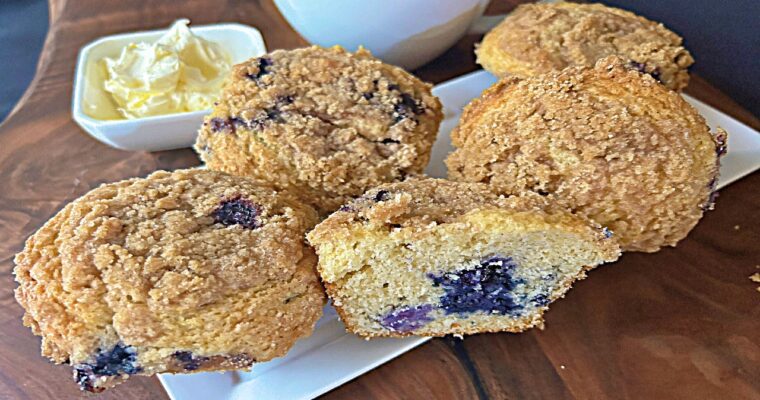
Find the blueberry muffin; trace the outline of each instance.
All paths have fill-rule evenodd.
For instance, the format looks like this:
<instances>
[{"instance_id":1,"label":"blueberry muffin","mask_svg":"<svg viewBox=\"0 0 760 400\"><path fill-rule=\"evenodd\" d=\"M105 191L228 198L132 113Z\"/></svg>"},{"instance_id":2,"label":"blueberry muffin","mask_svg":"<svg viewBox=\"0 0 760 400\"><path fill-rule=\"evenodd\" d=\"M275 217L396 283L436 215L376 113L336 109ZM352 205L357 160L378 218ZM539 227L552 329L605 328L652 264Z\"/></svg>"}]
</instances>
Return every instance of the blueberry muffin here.
<instances>
[{"instance_id":1,"label":"blueberry muffin","mask_svg":"<svg viewBox=\"0 0 760 400\"><path fill-rule=\"evenodd\" d=\"M202 126L195 148L210 169L257 178L268 182L280 189L290 190L312 204L323 214L333 211L347 200L380 183L401 180L407 175L421 172L427 164L442 116L440 101L430 93L432 87L399 68L382 63L363 48L352 54L339 47L323 48L314 46L295 50L279 50L235 66L219 102Z\"/></svg>"},{"instance_id":2,"label":"blueberry muffin","mask_svg":"<svg viewBox=\"0 0 760 400\"><path fill-rule=\"evenodd\" d=\"M75 380L83 390L98 392L135 375L150 375L162 372L177 373L248 368L254 363L284 355L297 339L310 333L321 313L325 298L315 271L316 257L302 236L317 220L316 211L286 195L243 178L197 169L155 173L143 178L102 185L66 206L27 240L24 250L15 257L16 298L25 310L24 324L42 338L42 356L73 367Z\"/></svg>"},{"instance_id":3,"label":"blueberry muffin","mask_svg":"<svg viewBox=\"0 0 760 400\"><path fill-rule=\"evenodd\" d=\"M465 108L458 126L452 133L452 143L456 149L446 160L449 178L460 181L487 182L500 194L515 194L528 191L551 197L570 209L592 219L614 231L624 250L654 252L664 246L673 246L687 235L703 215L703 211L712 207L712 196L717 180L719 156L725 152L725 132L711 133L703 118L678 94L657 83L651 76L629 68L624 60L611 57L599 61L594 68L572 67L560 72L526 79L506 78L490 88Z\"/></svg>"},{"instance_id":4,"label":"blueberry muffin","mask_svg":"<svg viewBox=\"0 0 760 400\"><path fill-rule=\"evenodd\" d=\"M691 55L682 45L682 38L662 25L627 11L598 4L581 4L559 2L550 4L528 4L519 6L501 23L486 35L476 51L478 64L498 76L514 75L520 77L532 76L562 69L569 66L593 66L599 59L613 55L619 56L633 67L648 74L668 87L679 91L687 86L689 78L687 69L694 61Z\"/></svg>"},{"instance_id":5,"label":"blueberry muffin","mask_svg":"<svg viewBox=\"0 0 760 400\"><path fill-rule=\"evenodd\" d=\"M404 182L381 185L344 206L321 223L306 236L319 255L318 269L330 297L349 331L365 337L418 335L431 336L503 331L518 332L543 324L542 316L550 303L564 296L574 281L584 278L586 271L604 262L614 261L619 256L619 247L608 231L596 224L549 203L544 197L529 193L521 197L496 196L486 184L455 182L430 178L412 178Z\"/></svg>"}]
</instances>

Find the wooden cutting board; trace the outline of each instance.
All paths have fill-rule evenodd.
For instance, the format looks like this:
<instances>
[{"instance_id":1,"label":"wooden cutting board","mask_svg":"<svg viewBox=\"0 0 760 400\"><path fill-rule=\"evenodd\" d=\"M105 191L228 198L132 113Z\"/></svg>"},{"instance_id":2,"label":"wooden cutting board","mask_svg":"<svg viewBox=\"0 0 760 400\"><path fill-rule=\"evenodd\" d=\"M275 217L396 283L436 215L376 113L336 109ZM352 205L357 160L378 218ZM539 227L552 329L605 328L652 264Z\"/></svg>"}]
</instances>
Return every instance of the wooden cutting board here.
<instances>
[{"instance_id":1,"label":"wooden cutting board","mask_svg":"<svg viewBox=\"0 0 760 400\"><path fill-rule=\"evenodd\" d=\"M760 398L760 293L747 277L760 270L760 174L756 173L722 190L717 206L678 247L653 254L627 254L619 262L598 269L548 312L545 331L534 330L523 334L483 334L460 340L451 338L437 339L325 395L332 399L379 398L386 399L411 398ZM158 169L172 169L198 165L199 161L190 149L154 153L118 151L89 138L71 119L70 102L77 51L86 43L108 34L167 27L177 18L188 17L196 24L237 21L260 28L269 49L300 47L306 43L291 30L270 1L178 1L50 0L50 28L34 81L9 118L0 127L0 373L0 399L67 399L82 396L73 382L69 366L53 366L39 356L39 339L21 324L22 311L13 298L12 257L22 248L24 239L66 203L103 182L144 175ZM415 73L427 81L440 82L476 69L471 46L480 38L469 35L450 51ZM760 121L714 87L695 76L687 92L759 130ZM156 378L136 377L98 397L106 399L161 399L167 397ZM521 1L494 2L488 12L505 12Z\"/></svg>"}]
</instances>

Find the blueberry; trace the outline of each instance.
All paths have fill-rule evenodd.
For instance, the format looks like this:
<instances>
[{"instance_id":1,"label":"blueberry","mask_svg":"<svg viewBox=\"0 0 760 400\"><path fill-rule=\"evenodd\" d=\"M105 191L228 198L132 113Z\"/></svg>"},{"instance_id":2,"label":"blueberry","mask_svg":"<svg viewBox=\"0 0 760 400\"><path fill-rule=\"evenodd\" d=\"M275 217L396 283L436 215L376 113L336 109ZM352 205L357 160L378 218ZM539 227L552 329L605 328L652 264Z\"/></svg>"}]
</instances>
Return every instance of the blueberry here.
<instances>
[{"instance_id":1,"label":"blueberry","mask_svg":"<svg viewBox=\"0 0 760 400\"><path fill-rule=\"evenodd\" d=\"M702 211L706 211L713 210L716 201L719 196L718 192L714 190L712 190L709 195L708 199L702 206Z\"/></svg>"},{"instance_id":2,"label":"blueberry","mask_svg":"<svg viewBox=\"0 0 760 400\"><path fill-rule=\"evenodd\" d=\"M268 74L272 72L270 68L273 64L272 60L266 57L262 57L257 60L258 73L252 74L248 74L246 75L249 79L254 80L258 80L263 76Z\"/></svg>"},{"instance_id":3,"label":"blueberry","mask_svg":"<svg viewBox=\"0 0 760 400\"><path fill-rule=\"evenodd\" d=\"M233 134L235 133L238 126L245 125L245 121L239 118L235 117L230 117L226 119L215 117L210 120L209 123L212 131L215 132L223 132L221 131L229 132Z\"/></svg>"},{"instance_id":4,"label":"blueberry","mask_svg":"<svg viewBox=\"0 0 760 400\"><path fill-rule=\"evenodd\" d=\"M707 187L710 193L706 202L702 204L701 208L703 212L715 209L714 208L715 202L719 196L719 194L717 191L717 185L718 181L716 176L708 183Z\"/></svg>"},{"instance_id":5,"label":"blueberry","mask_svg":"<svg viewBox=\"0 0 760 400\"><path fill-rule=\"evenodd\" d=\"M451 272L444 272L439 275L429 274L428 277L433 280L434 286L442 286L445 292L440 299L442 309L448 314L456 314L471 313L480 311L499 314L519 315L524 307L513 295L512 290L520 283L512 276L517 265L510 257L493 256L483 260L476 268Z\"/></svg>"},{"instance_id":6,"label":"blueberry","mask_svg":"<svg viewBox=\"0 0 760 400\"><path fill-rule=\"evenodd\" d=\"M264 114L251 122L253 126L263 127L266 123L271 121L276 122L284 122L284 119L282 117L282 112L281 108L294 102L294 98L290 95L280 96L277 98L274 107L264 108Z\"/></svg>"},{"instance_id":7,"label":"blueberry","mask_svg":"<svg viewBox=\"0 0 760 400\"><path fill-rule=\"evenodd\" d=\"M550 302L548 296L545 294L539 294L532 297L530 301L537 306L541 307L544 306L548 305Z\"/></svg>"},{"instance_id":8,"label":"blueberry","mask_svg":"<svg viewBox=\"0 0 760 400\"><path fill-rule=\"evenodd\" d=\"M192 352L188 351L178 351L173 353L173 357L179 362L186 371L193 371L198 369L204 362L208 361L208 357L195 356Z\"/></svg>"},{"instance_id":9,"label":"blueberry","mask_svg":"<svg viewBox=\"0 0 760 400\"><path fill-rule=\"evenodd\" d=\"M218 132L225 129L226 128L227 120L220 118L212 118L209 122L212 131L217 132Z\"/></svg>"},{"instance_id":10,"label":"blueberry","mask_svg":"<svg viewBox=\"0 0 760 400\"><path fill-rule=\"evenodd\" d=\"M628 64L629 68L633 69L641 73L646 73L645 66L645 64L641 63L631 60Z\"/></svg>"},{"instance_id":11,"label":"blueberry","mask_svg":"<svg viewBox=\"0 0 760 400\"><path fill-rule=\"evenodd\" d=\"M385 144L398 144L401 142L398 140L389 138L385 138L380 141L380 143Z\"/></svg>"},{"instance_id":12,"label":"blueberry","mask_svg":"<svg viewBox=\"0 0 760 400\"><path fill-rule=\"evenodd\" d=\"M637 62L632 60L628 64L629 68L633 69L643 74L648 74L652 77L659 82L662 82L660 73L658 68L655 68L651 71L647 71L646 64Z\"/></svg>"},{"instance_id":13,"label":"blueberry","mask_svg":"<svg viewBox=\"0 0 760 400\"><path fill-rule=\"evenodd\" d=\"M294 101L294 99L292 95L286 95L282 96L279 96L277 99L277 104L279 105L283 105L292 104Z\"/></svg>"},{"instance_id":14,"label":"blueberry","mask_svg":"<svg viewBox=\"0 0 760 400\"><path fill-rule=\"evenodd\" d=\"M408 118L412 118L416 115L422 114L424 111L419 102L410 95L406 93L402 93L400 102L394 105L394 109L393 116L395 122L399 122L403 120Z\"/></svg>"},{"instance_id":15,"label":"blueberry","mask_svg":"<svg viewBox=\"0 0 760 400\"><path fill-rule=\"evenodd\" d=\"M219 207L213 211L213 215L215 222L220 223L226 226L235 225L240 225L245 228L250 229L257 229L260 225L257 219L260 212L259 207L253 203L238 196L231 199L222 201Z\"/></svg>"},{"instance_id":16,"label":"blueberry","mask_svg":"<svg viewBox=\"0 0 760 400\"><path fill-rule=\"evenodd\" d=\"M614 234L613 233L611 230L606 227L605 226L602 230L602 232L606 239L612 238Z\"/></svg>"},{"instance_id":17,"label":"blueberry","mask_svg":"<svg viewBox=\"0 0 760 400\"><path fill-rule=\"evenodd\" d=\"M375 78L372 82L373 88L371 91L365 92L362 93L363 98L367 100L371 100L375 96L375 92L378 92L379 80ZM394 90L394 85L396 90L399 89L397 85L390 84L387 86L388 90Z\"/></svg>"},{"instance_id":18,"label":"blueberry","mask_svg":"<svg viewBox=\"0 0 760 400\"><path fill-rule=\"evenodd\" d=\"M281 112L278 108L274 107L275 108L269 108L265 109L265 112L266 116L264 121L260 122L263 123L267 121L281 121Z\"/></svg>"},{"instance_id":19,"label":"blueberry","mask_svg":"<svg viewBox=\"0 0 760 400\"><path fill-rule=\"evenodd\" d=\"M172 354L172 356L179 361L184 362L188 362L192 361L193 357L193 356L192 352L188 351L178 351Z\"/></svg>"},{"instance_id":20,"label":"blueberry","mask_svg":"<svg viewBox=\"0 0 760 400\"><path fill-rule=\"evenodd\" d=\"M717 141L716 152L717 156L720 157L725 154L727 153L727 147L726 143L727 137L725 133L721 131L719 131L719 132L716 136L716 143Z\"/></svg>"},{"instance_id":21,"label":"blueberry","mask_svg":"<svg viewBox=\"0 0 760 400\"><path fill-rule=\"evenodd\" d=\"M366 92L365 92L361 95L367 100L369 100L373 98L375 94L374 92L378 91L378 86L379 80L376 79L372 81L373 87L372 91Z\"/></svg>"},{"instance_id":22,"label":"blueberry","mask_svg":"<svg viewBox=\"0 0 760 400\"><path fill-rule=\"evenodd\" d=\"M390 199L390 195L389 191L385 190L379 190L375 195L373 199L375 202L379 202L386 201Z\"/></svg>"},{"instance_id":23,"label":"blueberry","mask_svg":"<svg viewBox=\"0 0 760 400\"><path fill-rule=\"evenodd\" d=\"M404 333L413 331L425 325L434 319L428 315L435 308L431 305L426 304L417 306L398 308L385 315L381 320L381 324L386 328L394 331Z\"/></svg>"},{"instance_id":24,"label":"blueberry","mask_svg":"<svg viewBox=\"0 0 760 400\"><path fill-rule=\"evenodd\" d=\"M93 385L97 377L92 371L91 367L87 365L81 365L74 368L74 378L75 382L79 385L80 389L85 391L94 392L98 391Z\"/></svg>"},{"instance_id":25,"label":"blueberry","mask_svg":"<svg viewBox=\"0 0 760 400\"><path fill-rule=\"evenodd\" d=\"M655 68L655 69L649 72L648 74L654 78L657 81L661 83L662 83L661 76L658 68Z\"/></svg>"},{"instance_id":26,"label":"blueberry","mask_svg":"<svg viewBox=\"0 0 760 400\"><path fill-rule=\"evenodd\" d=\"M101 377L106 376L113 376L125 374L130 375L138 373L142 370L137 363L137 353L134 347L118 343L109 351L100 351L95 355L93 363L77 364L74 368L74 378L83 390L92 391L98 390L93 384Z\"/></svg>"},{"instance_id":27,"label":"blueberry","mask_svg":"<svg viewBox=\"0 0 760 400\"><path fill-rule=\"evenodd\" d=\"M338 210L338 211L343 212L352 212L355 210L349 205L342 205Z\"/></svg>"}]
</instances>

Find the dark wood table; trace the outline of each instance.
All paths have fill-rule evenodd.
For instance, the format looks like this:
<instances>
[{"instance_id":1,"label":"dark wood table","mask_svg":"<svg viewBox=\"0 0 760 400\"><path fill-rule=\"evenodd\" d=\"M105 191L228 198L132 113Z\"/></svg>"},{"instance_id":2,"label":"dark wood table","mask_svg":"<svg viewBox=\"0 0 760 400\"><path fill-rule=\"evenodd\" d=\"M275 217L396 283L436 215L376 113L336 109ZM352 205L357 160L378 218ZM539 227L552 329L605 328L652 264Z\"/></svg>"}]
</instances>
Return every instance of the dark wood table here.
<instances>
[{"instance_id":1,"label":"dark wood table","mask_svg":"<svg viewBox=\"0 0 760 400\"><path fill-rule=\"evenodd\" d=\"M760 398L760 294L748 277L760 269L760 174L756 173L722 190L716 211L710 212L680 246L653 254L626 254L619 262L596 269L547 314L545 331L533 330L523 334L482 334L461 339L436 339L326 394L327 399L379 398L386 399L451 398L683 398ZM0 391L0 399L65 399L83 397L72 381L69 366L53 366L39 355L39 339L21 324L22 311L13 298L12 258L22 247L24 239L69 201L104 182L148 174L157 169L171 169L195 166L200 162L190 149L154 153L117 151L91 138L71 120L70 105L75 62L79 47L105 34L166 27L177 18L188 17L196 24L235 21L259 27L270 49L299 47L306 43L288 26L270 1L175 1L51 0L49 32L33 83L0 130ZM476 69L471 46L480 38L470 35L438 59L415 72L425 80L440 82ZM695 76L687 92L759 130L760 122L716 88ZM167 396L156 378L136 377L98 397L106 399L163 399ZM520 1L494 3L488 12L505 12Z\"/></svg>"}]
</instances>

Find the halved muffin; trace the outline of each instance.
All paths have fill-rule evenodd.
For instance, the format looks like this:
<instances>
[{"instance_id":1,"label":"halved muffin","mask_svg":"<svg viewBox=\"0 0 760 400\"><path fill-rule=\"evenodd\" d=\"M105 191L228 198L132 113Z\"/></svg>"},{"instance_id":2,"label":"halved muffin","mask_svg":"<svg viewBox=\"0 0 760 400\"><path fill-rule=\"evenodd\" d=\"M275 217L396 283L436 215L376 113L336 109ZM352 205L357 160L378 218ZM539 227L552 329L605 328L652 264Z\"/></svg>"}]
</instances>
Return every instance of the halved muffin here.
<instances>
[{"instance_id":1,"label":"halved muffin","mask_svg":"<svg viewBox=\"0 0 760 400\"><path fill-rule=\"evenodd\" d=\"M574 281L584 278L586 271L602 263L616 260L620 251L609 231L590 221L554 206L538 195L505 197L494 194L485 184L452 182L438 179L426 178L379 186L343 207L320 224L306 236L319 255L318 270L333 302L349 331L365 337L419 335L432 336L502 331L518 332L542 324L542 316L550 303L565 295Z\"/></svg>"}]
</instances>

